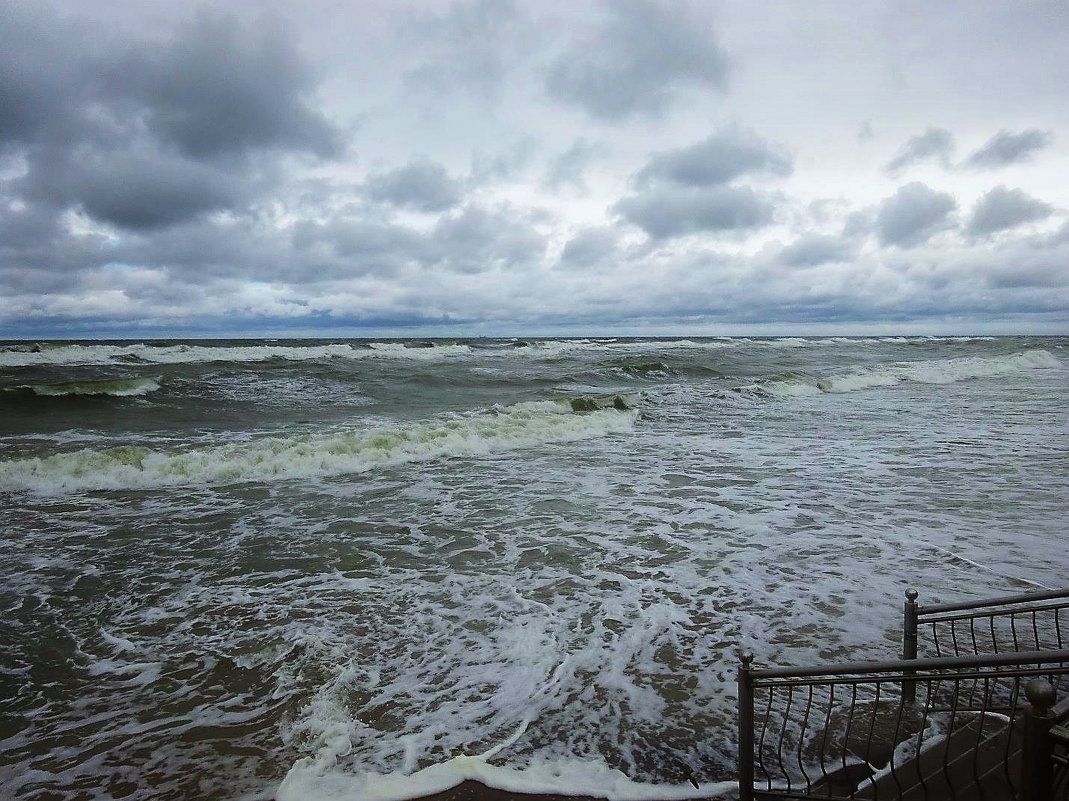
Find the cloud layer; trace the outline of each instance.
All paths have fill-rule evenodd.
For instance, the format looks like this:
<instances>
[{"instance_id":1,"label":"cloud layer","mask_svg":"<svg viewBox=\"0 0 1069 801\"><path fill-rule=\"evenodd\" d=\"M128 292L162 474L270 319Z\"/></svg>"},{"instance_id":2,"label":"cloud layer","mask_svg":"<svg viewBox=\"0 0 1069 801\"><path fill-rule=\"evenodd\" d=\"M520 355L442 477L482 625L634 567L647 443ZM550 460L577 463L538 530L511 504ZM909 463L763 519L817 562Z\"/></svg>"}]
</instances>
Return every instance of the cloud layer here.
<instances>
[{"instance_id":1,"label":"cloud layer","mask_svg":"<svg viewBox=\"0 0 1069 801\"><path fill-rule=\"evenodd\" d=\"M1053 90L1030 71L1031 57L1063 63L1069 35L1038 23L1041 10L988 0L976 10L972 33L950 25L940 9L913 5L919 31L940 32L939 48L909 51L909 37L856 20L845 1L795 24L740 0L710 5L688 0L524 4L486 0L453 0L372 8L278 2L270 15L245 0L229 0L203 8L103 5L92 15L72 0L35 4L0 0L0 329L7 337L331 331L517 332L562 326L585 330L796 325L1063 329L1069 326L1069 189L1057 177L1069 169L1068 132ZM999 41L1004 81L1017 81L1004 107L948 89L984 37L1012 18L1021 42Z\"/></svg>"}]
</instances>

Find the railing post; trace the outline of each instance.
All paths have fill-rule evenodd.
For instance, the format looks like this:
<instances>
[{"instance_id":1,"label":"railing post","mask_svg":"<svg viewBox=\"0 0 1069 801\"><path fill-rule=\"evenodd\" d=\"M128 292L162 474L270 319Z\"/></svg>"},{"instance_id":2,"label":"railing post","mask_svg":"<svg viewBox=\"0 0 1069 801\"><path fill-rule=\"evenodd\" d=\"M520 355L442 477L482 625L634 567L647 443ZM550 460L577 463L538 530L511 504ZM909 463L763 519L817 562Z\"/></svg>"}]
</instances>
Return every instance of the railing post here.
<instances>
[{"instance_id":1,"label":"railing post","mask_svg":"<svg viewBox=\"0 0 1069 801\"><path fill-rule=\"evenodd\" d=\"M1056 689L1045 679L1034 679L1025 686L1025 693L1030 705L1025 709L1021 765L1021 787L1019 797L1020 801L1048 801L1052 798L1053 782L1052 744L1050 734L1054 718L1051 708L1056 700Z\"/></svg>"},{"instance_id":2,"label":"railing post","mask_svg":"<svg viewBox=\"0 0 1069 801\"><path fill-rule=\"evenodd\" d=\"M906 599L903 610L903 642L902 659L907 660L913 660L917 658L918 644L918 609L916 601L919 593L914 589L910 589L905 592ZM916 681L904 681L902 685L903 704L913 705L916 701ZM912 675L915 671L905 671Z\"/></svg>"},{"instance_id":3,"label":"railing post","mask_svg":"<svg viewBox=\"0 0 1069 801\"><path fill-rule=\"evenodd\" d=\"M739 705L738 722L738 757L739 801L752 801L754 790L754 698L751 669L754 654L748 651L740 654L740 665L738 671L738 701Z\"/></svg>"}]
</instances>

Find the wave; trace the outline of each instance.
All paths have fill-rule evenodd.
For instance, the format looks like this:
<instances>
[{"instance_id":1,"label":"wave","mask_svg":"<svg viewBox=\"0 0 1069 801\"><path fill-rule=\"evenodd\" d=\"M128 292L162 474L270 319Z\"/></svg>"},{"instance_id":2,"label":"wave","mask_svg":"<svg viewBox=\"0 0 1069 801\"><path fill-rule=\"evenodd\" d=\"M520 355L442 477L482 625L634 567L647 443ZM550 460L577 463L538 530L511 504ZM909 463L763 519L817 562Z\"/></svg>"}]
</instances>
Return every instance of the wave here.
<instances>
[{"instance_id":1,"label":"wave","mask_svg":"<svg viewBox=\"0 0 1069 801\"><path fill-rule=\"evenodd\" d=\"M160 389L161 376L155 377L138 377L95 379L67 382L33 384L18 388L38 396L51 397L76 396L99 396L103 395L118 397L142 396Z\"/></svg>"},{"instance_id":2,"label":"wave","mask_svg":"<svg viewBox=\"0 0 1069 801\"><path fill-rule=\"evenodd\" d=\"M303 361L335 358L352 359L385 358L423 360L433 360L470 354L472 349L466 345L449 345L411 346L399 343L371 343L364 347L341 343L309 346L259 345L238 346L180 345L156 346L137 343L129 345L63 345L29 349L19 348L0 351L0 366L11 367L86 364L120 364L139 363L172 364L218 362L257 362L275 359L293 361Z\"/></svg>"},{"instance_id":3,"label":"wave","mask_svg":"<svg viewBox=\"0 0 1069 801\"><path fill-rule=\"evenodd\" d=\"M318 759L303 758L294 765L277 791L276 798L282 801L400 801L444 792L467 780L474 780L488 787L521 794L547 794L614 799L618 801L663 801L724 796L737 787L737 782L726 781L698 784L667 785L636 782L597 759L545 760L521 770L491 764L487 761L497 749L478 756L459 756L411 773L353 775L336 768L327 757L338 757L328 745ZM334 749L348 744L347 738L339 737Z\"/></svg>"},{"instance_id":4,"label":"wave","mask_svg":"<svg viewBox=\"0 0 1069 801\"><path fill-rule=\"evenodd\" d=\"M792 374L740 389L780 396L805 396L825 393L838 394L879 387L887 387L908 382L932 384L944 384L1029 370L1061 368L1064 364L1047 350L1029 350L1018 353L993 357L968 357L895 363L829 376L816 380L811 380Z\"/></svg>"},{"instance_id":5,"label":"wave","mask_svg":"<svg viewBox=\"0 0 1069 801\"><path fill-rule=\"evenodd\" d=\"M0 489L28 491L49 494L94 490L134 489L324 477L363 472L376 468L452 456L474 456L556 442L567 442L632 430L635 412L601 409L573 415L569 404L546 401L499 407L477 414L445 416L411 424L369 429L348 428L319 433L263 438L241 443L170 451L134 446L82 450L50 456L0 462Z\"/></svg>"}]
</instances>

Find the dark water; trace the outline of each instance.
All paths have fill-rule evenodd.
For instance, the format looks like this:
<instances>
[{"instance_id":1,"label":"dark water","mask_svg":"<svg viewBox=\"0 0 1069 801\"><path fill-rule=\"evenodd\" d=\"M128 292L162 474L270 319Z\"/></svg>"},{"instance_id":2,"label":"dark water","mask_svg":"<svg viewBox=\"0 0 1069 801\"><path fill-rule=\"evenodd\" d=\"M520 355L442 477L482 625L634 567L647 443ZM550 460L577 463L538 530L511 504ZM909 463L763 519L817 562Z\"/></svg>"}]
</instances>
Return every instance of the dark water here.
<instances>
[{"instance_id":1,"label":"dark water","mask_svg":"<svg viewBox=\"0 0 1069 801\"><path fill-rule=\"evenodd\" d=\"M901 592L916 585L928 601L1066 584L1065 519L1069 519L1069 376L1066 339L889 339L437 341L433 347L349 341L130 343L7 344L0 352L0 796L19 798L402 798L473 775L503 786L669 797L693 794L688 772L713 789L732 774L735 649L744 645L764 664L893 655Z\"/></svg>"}]
</instances>

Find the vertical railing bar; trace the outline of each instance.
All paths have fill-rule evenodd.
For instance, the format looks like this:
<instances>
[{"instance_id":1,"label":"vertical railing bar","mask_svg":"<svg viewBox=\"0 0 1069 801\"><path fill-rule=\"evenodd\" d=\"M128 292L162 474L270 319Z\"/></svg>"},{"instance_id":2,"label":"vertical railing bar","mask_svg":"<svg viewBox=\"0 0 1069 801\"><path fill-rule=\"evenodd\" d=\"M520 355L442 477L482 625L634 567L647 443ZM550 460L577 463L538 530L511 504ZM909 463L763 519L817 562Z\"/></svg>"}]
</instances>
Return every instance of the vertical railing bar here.
<instances>
[{"instance_id":1,"label":"vertical railing bar","mask_svg":"<svg viewBox=\"0 0 1069 801\"><path fill-rule=\"evenodd\" d=\"M1009 615L1010 625L1014 651L1019 652L1021 651L1017 632L1016 621L1016 613L1011 612Z\"/></svg>"},{"instance_id":2,"label":"vertical railing bar","mask_svg":"<svg viewBox=\"0 0 1069 801\"><path fill-rule=\"evenodd\" d=\"M825 758L827 754L827 748L829 733L831 726L831 718L835 703L835 694L836 682L833 681L829 683L829 696L827 704L827 710L821 739L820 756L819 763L823 780L826 781L829 775L825 766Z\"/></svg>"},{"instance_id":3,"label":"vertical railing bar","mask_svg":"<svg viewBox=\"0 0 1069 801\"><path fill-rule=\"evenodd\" d=\"M1010 697L1009 702L1009 713L1011 727L1016 725L1018 718L1018 712L1020 693L1020 685L1021 679L1015 676L1011 681ZM1015 797L1019 789L1010 769L1009 758L1004 760L1003 771L1008 786L1014 791Z\"/></svg>"},{"instance_id":4,"label":"vertical railing bar","mask_svg":"<svg viewBox=\"0 0 1069 801\"><path fill-rule=\"evenodd\" d=\"M773 685L768 685L768 690L766 706L760 738L756 751L756 757L762 771L766 779L767 790L772 788L772 775L766 766L764 757L765 753L765 738L768 731L775 691Z\"/></svg>"},{"instance_id":5,"label":"vertical railing bar","mask_svg":"<svg viewBox=\"0 0 1069 801\"><path fill-rule=\"evenodd\" d=\"M976 739L976 745L973 752L972 766L973 778L974 784L982 796L984 795L981 784L979 771L978 752L979 747L983 740L984 727L987 720L986 710L990 694L989 684L990 680L986 676L983 680L984 692L982 698L981 710L978 721L978 729Z\"/></svg>"},{"instance_id":6,"label":"vertical railing bar","mask_svg":"<svg viewBox=\"0 0 1069 801\"><path fill-rule=\"evenodd\" d=\"M932 637L935 644L936 657L939 658L943 656L943 650L941 644L941 640L939 636L939 627L937 623L931 623L930 625L932 632Z\"/></svg>"},{"instance_id":7,"label":"vertical railing bar","mask_svg":"<svg viewBox=\"0 0 1069 801\"><path fill-rule=\"evenodd\" d=\"M969 620L970 635L972 642L973 654L975 655L979 654L979 649L976 636L975 624L976 618L972 616Z\"/></svg>"},{"instance_id":8,"label":"vertical railing bar","mask_svg":"<svg viewBox=\"0 0 1069 801\"><path fill-rule=\"evenodd\" d=\"M943 777L951 792L951 798L956 800L957 796L956 789L950 779L949 769L950 747L950 740L954 735L957 719L960 682L951 679L953 688L951 698L950 716L943 753Z\"/></svg>"},{"instance_id":9,"label":"vertical railing bar","mask_svg":"<svg viewBox=\"0 0 1069 801\"><path fill-rule=\"evenodd\" d=\"M926 683L926 694L923 714L921 718L921 725L918 731L917 738L916 754L913 760L918 780L923 792L923 796L926 800L929 797L927 783L924 778L921 768L921 761L920 757L922 748L924 732L926 730L933 699L932 681L930 678Z\"/></svg>"},{"instance_id":10,"label":"vertical railing bar","mask_svg":"<svg viewBox=\"0 0 1069 801\"><path fill-rule=\"evenodd\" d=\"M841 768L845 771L847 767L846 760L847 750L845 746L850 740L850 735L853 724L853 717L857 702L857 683L851 683L851 699L847 719L846 729L844 734L844 746L841 753Z\"/></svg>"},{"instance_id":11,"label":"vertical railing bar","mask_svg":"<svg viewBox=\"0 0 1069 801\"><path fill-rule=\"evenodd\" d=\"M788 792L793 791L791 775L784 763L783 749L784 745L784 738L790 718L790 714L793 703L794 685L789 685L785 687L787 694L787 700L786 707L783 714L783 727L777 740L777 760L782 774L785 778Z\"/></svg>"},{"instance_id":12,"label":"vertical railing bar","mask_svg":"<svg viewBox=\"0 0 1069 801\"><path fill-rule=\"evenodd\" d=\"M954 656L959 656L961 655L957 640L956 623L958 622L953 620L950 623L950 632Z\"/></svg>"},{"instance_id":13,"label":"vertical railing bar","mask_svg":"<svg viewBox=\"0 0 1069 801\"><path fill-rule=\"evenodd\" d=\"M905 707L907 700L904 694L899 698L898 710L893 737L894 745L889 762L890 774L895 785L896 789L896 795L901 797L903 788L898 776L895 756L895 752L898 743L905 741L908 737L902 738L902 726ZM915 689L916 685L914 685L914 698L910 702L911 708L915 708Z\"/></svg>"},{"instance_id":14,"label":"vertical railing bar","mask_svg":"<svg viewBox=\"0 0 1069 801\"><path fill-rule=\"evenodd\" d=\"M1057 607L1054 611L1055 629L1059 649L1064 648L1061 632L1059 614L1061 610Z\"/></svg>"},{"instance_id":15,"label":"vertical railing bar","mask_svg":"<svg viewBox=\"0 0 1069 801\"><path fill-rule=\"evenodd\" d=\"M993 650L995 654L999 653L997 638L995 628L994 615L989 615L988 617L992 641Z\"/></svg>"},{"instance_id":16,"label":"vertical railing bar","mask_svg":"<svg viewBox=\"0 0 1069 801\"><path fill-rule=\"evenodd\" d=\"M809 720L809 716L812 708L814 695L814 683L808 684L808 693L806 705L801 723L801 729L798 746L798 762L801 773L806 785L806 793L809 794L812 789L812 783L806 770L804 761L803 748L805 741L805 734L808 728Z\"/></svg>"},{"instance_id":17,"label":"vertical railing bar","mask_svg":"<svg viewBox=\"0 0 1069 801\"><path fill-rule=\"evenodd\" d=\"M1037 611L1034 609L1031 613L1032 623L1032 627L1035 645L1034 650L1041 650L1040 636L1038 626L1037 615Z\"/></svg>"},{"instance_id":18,"label":"vertical railing bar","mask_svg":"<svg viewBox=\"0 0 1069 801\"><path fill-rule=\"evenodd\" d=\"M910 589L905 592L906 599L903 609L903 643L902 658L909 660L916 659L918 651L918 613L916 601L918 594L916 590ZM906 681L902 685L902 696L914 701L916 692L916 683ZM915 671L908 672L915 675Z\"/></svg>"},{"instance_id":19,"label":"vertical railing bar","mask_svg":"<svg viewBox=\"0 0 1069 801\"><path fill-rule=\"evenodd\" d=\"M877 718L880 706L882 680L876 679L874 682L874 691L873 710L870 722L867 741L867 746L865 754L865 761L871 765L872 744L876 726Z\"/></svg>"},{"instance_id":20,"label":"vertical railing bar","mask_svg":"<svg viewBox=\"0 0 1069 801\"><path fill-rule=\"evenodd\" d=\"M739 705L739 719L737 770L739 777L739 801L752 801L754 781L754 690L752 680L752 665L753 655L750 651L741 654L737 677Z\"/></svg>"}]
</instances>

